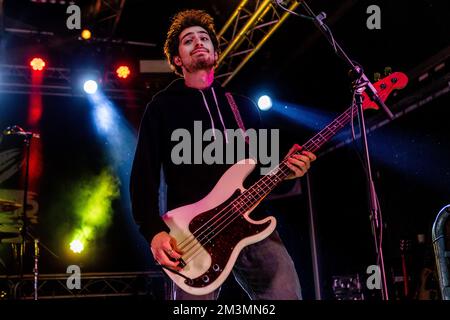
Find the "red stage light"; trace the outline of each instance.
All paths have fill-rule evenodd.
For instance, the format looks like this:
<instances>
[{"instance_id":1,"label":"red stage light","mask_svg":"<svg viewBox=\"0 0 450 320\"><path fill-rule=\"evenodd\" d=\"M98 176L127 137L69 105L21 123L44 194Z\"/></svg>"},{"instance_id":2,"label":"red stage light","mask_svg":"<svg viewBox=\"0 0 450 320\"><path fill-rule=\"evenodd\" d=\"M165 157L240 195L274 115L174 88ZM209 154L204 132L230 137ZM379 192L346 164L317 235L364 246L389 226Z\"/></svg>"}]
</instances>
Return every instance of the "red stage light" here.
<instances>
[{"instance_id":1,"label":"red stage light","mask_svg":"<svg viewBox=\"0 0 450 320\"><path fill-rule=\"evenodd\" d=\"M34 57L30 62L30 65L34 71L42 71L44 68L46 64L44 60L41 58Z\"/></svg>"},{"instance_id":2,"label":"red stage light","mask_svg":"<svg viewBox=\"0 0 450 320\"><path fill-rule=\"evenodd\" d=\"M120 66L116 69L116 73L119 78L123 78L123 79L127 78L130 74L131 72L129 67L124 65Z\"/></svg>"}]
</instances>

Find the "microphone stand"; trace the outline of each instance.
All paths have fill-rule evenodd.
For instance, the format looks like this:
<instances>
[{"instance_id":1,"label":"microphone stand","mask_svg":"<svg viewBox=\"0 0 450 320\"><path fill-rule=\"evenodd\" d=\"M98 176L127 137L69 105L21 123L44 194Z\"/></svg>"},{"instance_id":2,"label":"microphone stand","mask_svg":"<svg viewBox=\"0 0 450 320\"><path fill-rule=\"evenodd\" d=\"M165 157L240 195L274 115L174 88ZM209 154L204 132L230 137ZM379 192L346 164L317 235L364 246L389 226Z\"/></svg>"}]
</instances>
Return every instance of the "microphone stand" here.
<instances>
[{"instance_id":1,"label":"microphone stand","mask_svg":"<svg viewBox=\"0 0 450 320\"><path fill-rule=\"evenodd\" d=\"M23 207L21 219L23 224L21 230L21 240L19 254L19 277L21 281L23 280L24 258L27 237L30 236L34 243L34 265L33 269L34 277L33 285L34 293L34 300L38 300L38 278L39 272L38 268L39 256L39 240L33 237L28 231L27 203L29 184L29 173L30 153L31 139L37 135L30 132L19 132L24 138L24 140L26 151L24 186Z\"/></svg>"},{"instance_id":2,"label":"microphone stand","mask_svg":"<svg viewBox=\"0 0 450 320\"><path fill-rule=\"evenodd\" d=\"M370 218L372 229L372 233L374 237L374 243L377 256L377 264L379 265L380 269L382 283L381 292L383 300L389 300L384 262L384 257L382 247L382 228L383 228L379 204L374 182L372 176L371 166L369 152L366 130L363 108L362 107L362 94L364 91L365 83L358 80L355 90L355 104L357 105L358 113L358 117L360 125L361 138L363 146L363 159L365 168L367 172L367 177L370 206Z\"/></svg>"},{"instance_id":3,"label":"microphone stand","mask_svg":"<svg viewBox=\"0 0 450 320\"><path fill-rule=\"evenodd\" d=\"M30 147L32 135L28 134L24 135L25 150L26 154L25 167L24 188L23 203L22 205L23 207L21 219L23 224L21 230L21 241L19 253L19 274L21 280L23 276L23 271L24 255L26 243L26 238L28 235L27 229L28 231L27 212L27 207L28 187L29 173L30 151Z\"/></svg>"},{"instance_id":4,"label":"microphone stand","mask_svg":"<svg viewBox=\"0 0 450 320\"><path fill-rule=\"evenodd\" d=\"M22 222L22 227L20 230L21 241L19 251L19 278L21 282L23 280L24 256L26 247L27 237L34 241L34 265L33 269L34 277L34 299L38 300L38 285L39 267L40 246L47 250L50 254L58 259L60 258L28 231L27 210L28 203L27 205L29 183L29 175L31 138L40 138L40 135L32 132L27 132L17 126L11 126L2 132L6 135L14 135L23 137L25 146L25 166L24 189L23 202L22 206L23 208L20 218Z\"/></svg>"},{"instance_id":5,"label":"microphone stand","mask_svg":"<svg viewBox=\"0 0 450 320\"><path fill-rule=\"evenodd\" d=\"M319 29L325 36L332 46L336 54L346 62L350 67L352 72L359 75L362 81L366 82L367 87L366 88L367 93L371 99L373 101L380 107L385 111L390 120L394 120L394 116L387 106L386 106L377 93L377 91L373 85L365 74L360 66L354 63L348 56L339 44L334 39L330 29L323 21L326 17L326 13L322 12L318 15L315 15L313 11L309 7L305 1L302 1L302 4L305 8L308 13L313 19L315 24Z\"/></svg>"},{"instance_id":6,"label":"microphone stand","mask_svg":"<svg viewBox=\"0 0 450 320\"><path fill-rule=\"evenodd\" d=\"M353 74L358 76L355 92L355 99L358 110L360 124L361 138L363 143L365 168L367 171L367 175L369 191L370 217L374 239L376 252L380 269L382 283L381 290L382 300L389 300L384 262L382 247L382 235L381 212L378 204L378 200L372 176L367 139L367 135L364 118L362 104L362 93L366 91L371 100L384 110L391 121L395 117L378 95L375 88L364 73L362 68L351 60L338 43L334 39L330 29L323 21L327 17L323 11L319 15L315 15L306 2L302 1L303 6L318 28L325 36L332 46L336 54L348 64Z\"/></svg>"}]
</instances>

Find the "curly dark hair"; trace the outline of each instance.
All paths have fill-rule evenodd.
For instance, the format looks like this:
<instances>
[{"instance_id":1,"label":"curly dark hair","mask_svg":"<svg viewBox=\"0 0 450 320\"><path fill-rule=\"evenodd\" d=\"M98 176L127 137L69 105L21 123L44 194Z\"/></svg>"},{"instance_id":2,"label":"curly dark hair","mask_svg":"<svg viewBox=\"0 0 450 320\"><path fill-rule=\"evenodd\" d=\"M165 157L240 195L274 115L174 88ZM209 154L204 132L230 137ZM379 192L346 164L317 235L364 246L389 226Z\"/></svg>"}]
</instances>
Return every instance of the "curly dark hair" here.
<instances>
[{"instance_id":1,"label":"curly dark hair","mask_svg":"<svg viewBox=\"0 0 450 320\"><path fill-rule=\"evenodd\" d=\"M205 29L208 33L216 52L220 54L219 43L215 29L214 20L209 14L202 10L196 10L190 9L178 13L172 18L172 22L167 34L166 40L164 46L164 52L169 63L174 72L182 77L182 69L173 62L174 56L178 56L179 36L184 29L194 26L199 26Z\"/></svg>"}]
</instances>

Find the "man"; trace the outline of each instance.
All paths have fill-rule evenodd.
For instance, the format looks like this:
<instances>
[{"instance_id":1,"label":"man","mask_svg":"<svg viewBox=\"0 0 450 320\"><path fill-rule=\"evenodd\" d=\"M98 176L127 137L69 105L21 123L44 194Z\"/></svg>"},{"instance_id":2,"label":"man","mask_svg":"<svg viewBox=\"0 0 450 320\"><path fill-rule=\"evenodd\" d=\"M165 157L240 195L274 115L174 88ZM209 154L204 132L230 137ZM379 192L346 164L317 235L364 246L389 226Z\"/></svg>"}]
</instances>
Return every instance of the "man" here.
<instances>
[{"instance_id":1,"label":"man","mask_svg":"<svg viewBox=\"0 0 450 320\"><path fill-rule=\"evenodd\" d=\"M200 200L208 194L230 165L223 163L180 163L179 159L174 159L177 142L172 134L181 128L194 136L199 123L205 129L212 129L214 135L213 140L217 142L220 134L224 136L224 144L229 143L227 133L228 129L260 128L258 109L249 99L241 96L230 97L218 83L214 82L214 68L218 59L219 50L212 17L200 10L187 10L179 13L174 17L168 32L164 50L168 61L177 74L183 77L174 81L164 90L156 94L147 108L141 123L137 147L133 165L130 187L133 213L141 232L150 243L150 249L157 263L172 269L180 269L179 261L183 251L177 247L176 240L169 235L169 230L161 218L158 194L161 186L160 182L164 180L167 187L167 210L171 210ZM300 284L292 261L276 231L265 239L244 248L241 252L233 269L233 273L236 279L252 299L301 299ZM304 151L300 154L289 156L288 165L292 171L286 179L294 179L304 175L315 157L312 153ZM186 293L175 285L174 299L217 299L219 290L204 296L197 296ZM192 157L196 151L195 146L191 150L185 151ZM233 105L239 109L233 110ZM203 147L206 141L201 141Z\"/></svg>"}]
</instances>

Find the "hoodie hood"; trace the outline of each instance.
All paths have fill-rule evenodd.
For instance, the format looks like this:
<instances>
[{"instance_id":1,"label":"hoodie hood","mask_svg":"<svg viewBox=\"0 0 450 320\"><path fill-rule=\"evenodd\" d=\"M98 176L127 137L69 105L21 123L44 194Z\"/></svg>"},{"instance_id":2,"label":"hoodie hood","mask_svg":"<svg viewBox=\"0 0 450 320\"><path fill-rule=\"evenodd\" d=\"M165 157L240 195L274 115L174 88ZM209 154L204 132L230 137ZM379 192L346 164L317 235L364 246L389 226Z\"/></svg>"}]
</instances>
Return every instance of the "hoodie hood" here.
<instances>
[{"instance_id":1,"label":"hoodie hood","mask_svg":"<svg viewBox=\"0 0 450 320\"><path fill-rule=\"evenodd\" d=\"M161 92L167 92L168 94L193 93L197 92L201 89L191 88L186 86L183 78L178 78L174 80ZM225 90L217 80L214 80L211 86L201 90L204 91L208 90L212 88L216 91L216 94L224 93L226 91Z\"/></svg>"}]
</instances>

